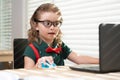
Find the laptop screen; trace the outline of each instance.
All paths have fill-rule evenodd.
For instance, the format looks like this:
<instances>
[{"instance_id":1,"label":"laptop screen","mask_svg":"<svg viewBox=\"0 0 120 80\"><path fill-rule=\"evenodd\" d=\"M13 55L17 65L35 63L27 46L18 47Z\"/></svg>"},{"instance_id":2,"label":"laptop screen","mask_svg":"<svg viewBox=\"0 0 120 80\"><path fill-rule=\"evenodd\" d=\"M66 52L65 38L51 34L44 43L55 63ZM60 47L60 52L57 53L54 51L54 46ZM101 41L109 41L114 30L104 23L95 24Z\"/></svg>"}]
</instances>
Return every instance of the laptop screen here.
<instances>
[{"instance_id":1,"label":"laptop screen","mask_svg":"<svg viewBox=\"0 0 120 80\"><path fill-rule=\"evenodd\" d=\"M120 72L120 62L119 64L120 58L120 24L100 24L99 29L99 41L100 49L99 47L100 55L99 53L100 57L100 67L102 71L117 71L119 70Z\"/></svg>"}]
</instances>

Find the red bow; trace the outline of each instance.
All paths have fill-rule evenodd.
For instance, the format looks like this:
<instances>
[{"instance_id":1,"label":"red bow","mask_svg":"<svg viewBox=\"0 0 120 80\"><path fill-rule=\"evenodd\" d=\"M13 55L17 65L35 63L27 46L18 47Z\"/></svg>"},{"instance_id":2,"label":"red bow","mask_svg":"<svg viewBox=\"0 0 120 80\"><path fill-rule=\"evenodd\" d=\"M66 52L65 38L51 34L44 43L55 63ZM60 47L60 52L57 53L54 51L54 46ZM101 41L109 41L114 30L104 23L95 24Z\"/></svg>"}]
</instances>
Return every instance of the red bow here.
<instances>
[{"instance_id":1,"label":"red bow","mask_svg":"<svg viewBox=\"0 0 120 80\"><path fill-rule=\"evenodd\" d=\"M46 52L56 52L54 53L59 54L61 50L61 47L57 48L48 47L46 50Z\"/></svg>"}]
</instances>

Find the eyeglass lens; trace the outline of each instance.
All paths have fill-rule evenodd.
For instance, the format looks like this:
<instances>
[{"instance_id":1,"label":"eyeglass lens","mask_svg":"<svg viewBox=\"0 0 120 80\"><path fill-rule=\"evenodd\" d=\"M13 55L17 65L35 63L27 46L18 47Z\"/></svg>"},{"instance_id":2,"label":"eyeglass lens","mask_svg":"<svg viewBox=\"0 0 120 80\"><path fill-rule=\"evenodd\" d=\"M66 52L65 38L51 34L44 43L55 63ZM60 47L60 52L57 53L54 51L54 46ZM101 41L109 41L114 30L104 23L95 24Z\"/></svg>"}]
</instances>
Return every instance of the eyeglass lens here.
<instances>
[{"instance_id":1,"label":"eyeglass lens","mask_svg":"<svg viewBox=\"0 0 120 80\"><path fill-rule=\"evenodd\" d=\"M57 21L53 22L48 20L42 21L35 19L33 20L36 22L40 22L41 23L46 27L51 27L53 25L55 27L60 27L62 23L61 21Z\"/></svg>"},{"instance_id":2,"label":"eyeglass lens","mask_svg":"<svg viewBox=\"0 0 120 80\"><path fill-rule=\"evenodd\" d=\"M46 27L51 27L53 25L55 27L60 27L61 26L61 22L59 21L54 22L48 21L43 21L43 25Z\"/></svg>"}]
</instances>

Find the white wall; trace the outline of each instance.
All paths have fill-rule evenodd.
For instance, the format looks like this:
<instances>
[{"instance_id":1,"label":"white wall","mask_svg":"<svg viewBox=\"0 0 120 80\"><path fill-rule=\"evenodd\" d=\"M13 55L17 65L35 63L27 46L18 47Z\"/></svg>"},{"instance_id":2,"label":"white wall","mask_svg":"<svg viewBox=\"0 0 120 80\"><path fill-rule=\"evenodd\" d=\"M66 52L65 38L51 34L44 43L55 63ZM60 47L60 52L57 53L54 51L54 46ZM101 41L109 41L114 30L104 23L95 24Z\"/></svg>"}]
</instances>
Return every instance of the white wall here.
<instances>
[{"instance_id":1,"label":"white wall","mask_svg":"<svg viewBox=\"0 0 120 80\"><path fill-rule=\"evenodd\" d=\"M25 27L26 15L25 17L26 10L25 1L27 0L13 0L12 4L13 2L12 9L12 39L17 38L25 37L26 35L25 29L26 25Z\"/></svg>"}]
</instances>

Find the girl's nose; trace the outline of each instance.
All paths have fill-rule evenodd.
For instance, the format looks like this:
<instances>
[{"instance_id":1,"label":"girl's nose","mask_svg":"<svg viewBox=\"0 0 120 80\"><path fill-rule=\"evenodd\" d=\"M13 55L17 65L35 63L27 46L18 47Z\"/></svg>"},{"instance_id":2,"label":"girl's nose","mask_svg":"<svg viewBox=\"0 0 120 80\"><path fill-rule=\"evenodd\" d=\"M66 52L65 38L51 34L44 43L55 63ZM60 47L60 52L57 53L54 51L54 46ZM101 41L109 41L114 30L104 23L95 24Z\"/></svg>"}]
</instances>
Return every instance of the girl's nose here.
<instances>
[{"instance_id":1,"label":"girl's nose","mask_svg":"<svg viewBox=\"0 0 120 80\"><path fill-rule=\"evenodd\" d=\"M54 25L51 25L50 29L54 29Z\"/></svg>"}]
</instances>

